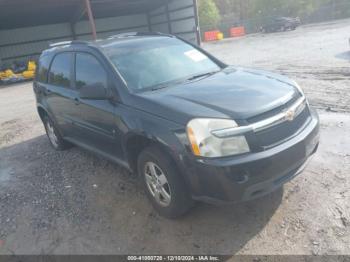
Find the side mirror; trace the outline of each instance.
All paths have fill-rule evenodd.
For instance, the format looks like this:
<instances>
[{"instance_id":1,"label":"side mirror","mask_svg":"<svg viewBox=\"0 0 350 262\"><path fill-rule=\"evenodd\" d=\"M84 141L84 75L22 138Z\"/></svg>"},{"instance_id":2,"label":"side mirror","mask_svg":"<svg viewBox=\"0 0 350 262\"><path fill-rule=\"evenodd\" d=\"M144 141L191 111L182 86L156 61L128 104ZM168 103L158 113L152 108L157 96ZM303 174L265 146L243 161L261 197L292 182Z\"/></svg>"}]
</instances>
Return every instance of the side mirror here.
<instances>
[{"instance_id":1,"label":"side mirror","mask_svg":"<svg viewBox=\"0 0 350 262\"><path fill-rule=\"evenodd\" d=\"M102 83L94 83L96 84L87 85L81 88L79 94L80 98L85 99L96 100L100 100L109 99L110 97L110 96L107 90Z\"/></svg>"}]
</instances>

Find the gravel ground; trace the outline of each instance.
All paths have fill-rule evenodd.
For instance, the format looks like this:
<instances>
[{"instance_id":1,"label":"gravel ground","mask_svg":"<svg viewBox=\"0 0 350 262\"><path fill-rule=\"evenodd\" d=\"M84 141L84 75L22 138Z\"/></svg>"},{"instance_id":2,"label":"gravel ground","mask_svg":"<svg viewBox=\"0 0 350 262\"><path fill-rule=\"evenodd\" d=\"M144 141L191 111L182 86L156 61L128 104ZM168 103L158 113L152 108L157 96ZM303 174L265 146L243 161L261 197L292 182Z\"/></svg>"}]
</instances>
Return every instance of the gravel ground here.
<instances>
[{"instance_id":1,"label":"gravel ground","mask_svg":"<svg viewBox=\"0 0 350 262\"><path fill-rule=\"evenodd\" d=\"M328 109L346 112L350 112L350 95L347 95L350 84L350 49L349 45L350 31L350 20L342 20L342 21L304 26L295 31L267 34L250 35L243 38L232 40L230 39L215 43L205 44L203 47L227 63L230 64L252 67L273 71L287 75L298 81L305 91L313 105L321 109Z\"/></svg>"},{"instance_id":2,"label":"gravel ground","mask_svg":"<svg viewBox=\"0 0 350 262\"><path fill-rule=\"evenodd\" d=\"M350 30L350 19L334 23L306 26L292 32L248 36L244 38L203 45L206 49L229 63L268 69L283 73L298 80L310 98L312 104L320 109L321 124L321 142L319 150L304 173L273 194L252 202L223 207L200 204L186 217L176 220L165 220L155 213L142 192L135 176L120 167L77 148L62 152L56 152L51 149L35 109L31 83L0 87L0 254L124 254L128 253L147 254L169 253L174 254L198 253L233 254L350 254L350 171L350 126L349 65L350 57L347 44Z\"/></svg>"}]
</instances>

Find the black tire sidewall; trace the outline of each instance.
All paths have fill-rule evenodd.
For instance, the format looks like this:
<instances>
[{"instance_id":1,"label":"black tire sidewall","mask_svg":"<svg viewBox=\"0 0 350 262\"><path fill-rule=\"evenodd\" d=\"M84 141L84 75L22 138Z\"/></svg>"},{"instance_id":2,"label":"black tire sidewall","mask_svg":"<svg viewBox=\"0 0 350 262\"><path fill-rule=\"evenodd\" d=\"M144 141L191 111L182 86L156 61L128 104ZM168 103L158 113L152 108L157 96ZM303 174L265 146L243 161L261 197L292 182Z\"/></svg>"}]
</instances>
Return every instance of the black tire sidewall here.
<instances>
[{"instance_id":1,"label":"black tire sidewall","mask_svg":"<svg viewBox=\"0 0 350 262\"><path fill-rule=\"evenodd\" d=\"M176 218L182 215L188 211L193 204L193 201L181 175L178 171L174 163L170 157L165 153L156 147L149 147L144 150L139 156L138 161L138 174L144 189L148 198L151 202L153 206L160 215L169 218ZM171 201L168 207L164 207L158 204L150 192L147 186L144 173L144 167L147 162L152 162L156 164L160 168L161 168L168 181L171 193Z\"/></svg>"}]
</instances>

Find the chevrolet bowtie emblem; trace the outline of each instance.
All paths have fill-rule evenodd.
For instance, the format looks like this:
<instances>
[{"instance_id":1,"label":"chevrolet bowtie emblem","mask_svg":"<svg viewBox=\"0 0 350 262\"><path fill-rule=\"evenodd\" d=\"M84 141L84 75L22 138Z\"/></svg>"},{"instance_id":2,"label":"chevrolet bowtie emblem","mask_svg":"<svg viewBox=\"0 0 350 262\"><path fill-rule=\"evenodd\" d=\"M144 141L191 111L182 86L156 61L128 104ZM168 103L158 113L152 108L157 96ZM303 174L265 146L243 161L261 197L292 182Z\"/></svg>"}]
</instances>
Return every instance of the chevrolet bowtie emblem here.
<instances>
[{"instance_id":1,"label":"chevrolet bowtie emblem","mask_svg":"<svg viewBox=\"0 0 350 262\"><path fill-rule=\"evenodd\" d=\"M288 110L285 114L285 119L288 121L293 121L295 117L295 111L293 110Z\"/></svg>"}]
</instances>

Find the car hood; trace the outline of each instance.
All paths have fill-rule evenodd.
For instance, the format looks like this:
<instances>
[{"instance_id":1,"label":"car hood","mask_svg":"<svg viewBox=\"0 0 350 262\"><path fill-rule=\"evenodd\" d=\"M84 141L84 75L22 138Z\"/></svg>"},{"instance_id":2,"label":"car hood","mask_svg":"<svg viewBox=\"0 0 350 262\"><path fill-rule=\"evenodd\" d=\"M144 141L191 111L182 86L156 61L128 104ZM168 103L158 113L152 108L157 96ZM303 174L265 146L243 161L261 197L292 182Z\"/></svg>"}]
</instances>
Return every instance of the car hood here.
<instances>
[{"instance_id":1,"label":"car hood","mask_svg":"<svg viewBox=\"0 0 350 262\"><path fill-rule=\"evenodd\" d=\"M295 83L284 76L259 70L243 68L229 67L211 76L194 81L180 84L154 91L149 91L134 95L138 101L133 101L133 106L140 107L139 109L159 116L175 122L185 124L190 120L197 117L218 118L229 118L237 120L243 120L263 113L285 104L294 97L300 95Z\"/></svg>"}]
</instances>

